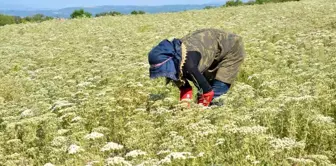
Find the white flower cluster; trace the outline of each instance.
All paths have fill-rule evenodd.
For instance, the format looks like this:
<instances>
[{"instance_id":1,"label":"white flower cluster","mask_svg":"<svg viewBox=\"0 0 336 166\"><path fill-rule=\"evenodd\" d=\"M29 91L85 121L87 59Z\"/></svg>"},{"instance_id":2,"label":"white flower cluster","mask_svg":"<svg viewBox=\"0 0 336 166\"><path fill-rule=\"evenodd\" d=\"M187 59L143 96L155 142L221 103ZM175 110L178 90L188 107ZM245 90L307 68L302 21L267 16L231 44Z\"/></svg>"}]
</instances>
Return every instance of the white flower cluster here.
<instances>
[{"instance_id":1,"label":"white flower cluster","mask_svg":"<svg viewBox=\"0 0 336 166\"><path fill-rule=\"evenodd\" d=\"M55 166L55 165L51 163L48 163L44 164L44 166Z\"/></svg>"},{"instance_id":2,"label":"white flower cluster","mask_svg":"<svg viewBox=\"0 0 336 166\"><path fill-rule=\"evenodd\" d=\"M313 155L308 155L303 158L312 160L320 165L336 166L336 164L332 164L332 160L331 162L330 160L327 156L323 155L320 155L317 154Z\"/></svg>"},{"instance_id":3,"label":"white flower cluster","mask_svg":"<svg viewBox=\"0 0 336 166\"><path fill-rule=\"evenodd\" d=\"M146 109L144 108L138 108L133 111L137 112L146 112Z\"/></svg>"},{"instance_id":4,"label":"white flower cluster","mask_svg":"<svg viewBox=\"0 0 336 166\"><path fill-rule=\"evenodd\" d=\"M69 132L71 130L65 129L61 129L57 131L58 136L59 135L63 135Z\"/></svg>"},{"instance_id":5,"label":"white flower cluster","mask_svg":"<svg viewBox=\"0 0 336 166\"><path fill-rule=\"evenodd\" d=\"M100 163L99 161L91 161L87 162L85 166L93 166Z\"/></svg>"},{"instance_id":6,"label":"white flower cluster","mask_svg":"<svg viewBox=\"0 0 336 166\"><path fill-rule=\"evenodd\" d=\"M135 158L135 157L147 155L147 153L143 151L139 150L134 150L129 152L124 156L129 157Z\"/></svg>"},{"instance_id":7,"label":"white flower cluster","mask_svg":"<svg viewBox=\"0 0 336 166\"><path fill-rule=\"evenodd\" d=\"M79 146L75 144L73 144L69 146L68 150L68 154L75 154L80 152L84 150Z\"/></svg>"},{"instance_id":8,"label":"white flower cluster","mask_svg":"<svg viewBox=\"0 0 336 166\"><path fill-rule=\"evenodd\" d=\"M68 139L66 137L62 136L57 136L59 137L55 137L51 143L52 146L57 147L63 146L65 143L66 145L66 143Z\"/></svg>"},{"instance_id":9,"label":"white flower cluster","mask_svg":"<svg viewBox=\"0 0 336 166\"><path fill-rule=\"evenodd\" d=\"M316 98L314 96L306 95L304 96L294 97L290 97L288 96L284 98L284 102L289 102L293 101L295 102L308 101L312 101Z\"/></svg>"},{"instance_id":10,"label":"white flower cluster","mask_svg":"<svg viewBox=\"0 0 336 166\"><path fill-rule=\"evenodd\" d=\"M34 112L30 109L28 109L24 110L21 114L21 117L29 117L34 116Z\"/></svg>"},{"instance_id":11,"label":"white flower cluster","mask_svg":"<svg viewBox=\"0 0 336 166\"><path fill-rule=\"evenodd\" d=\"M163 143L163 145L170 149L173 149L178 147L180 148L186 146L187 142L187 141L184 137L184 136L179 135L179 133L175 131L171 131L169 134L169 140L168 138L167 142Z\"/></svg>"},{"instance_id":12,"label":"white flower cluster","mask_svg":"<svg viewBox=\"0 0 336 166\"><path fill-rule=\"evenodd\" d=\"M217 139L217 140L215 145L218 146L224 144L225 139L221 138Z\"/></svg>"},{"instance_id":13,"label":"white flower cluster","mask_svg":"<svg viewBox=\"0 0 336 166\"><path fill-rule=\"evenodd\" d=\"M106 159L107 166L108 165L113 165L111 166L116 165L121 165L128 166L132 166L132 164L131 164L122 157L112 157L114 158L110 158Z\"/></svg>"},{"instance_id":14,"label":"white flower cluster","mask_svg":"<svg viewBox=\"0 0 336 166\"><path fill-rule=\"evenodd\" d=\"M255 156L248 155L244 158L249 161L254 165L260 164L261 162L262 161L257 160Z\"/></svg>"},{"instance_id":15,"label":"white flower cluster","mask_svg":"<svg viewBox=\"0 0 336 166\"><path fill-rule=\"evenodd\" d=\"M84 137L85 139L90 140L94 140L100 138L104 136L104 134L96 132L93 132L89 134Z\"/></svg>"},{"instance_id":16,"label":"white flower cluster","mask_svg":"<svg viewBox=\"0 0 336 166\"><path fill-rule=\"evenodd\" d=\"M197 156L198 157L204 157L205 153L204 152L200 152Z\"/></svg>"},{"instance_id":17,"label":"white flower cluster","mask_svg":"<svg viewBox=\"0 0 336 166\"><path fill-rule=\"evenodd\" d=\"M245 135L250 134L262 134L266 133L267 129L267 127L259 126L253 126L235 127L232 128L231 126L224 126L224 130L230 133L235 133L233 134L237 133Z\"/></svg>"},{"instance_id":18,"label":"white flower cluster","mask_svg":"<svg viewBox=\"0 0 336 166\"><path fill-rule=\"evenodd\" d=\"M314 154L316 155L309 155L304 158L307 158L320 161L327 161L330 159L326 156L324 155L320 155Z\"/></svg>"},{"instance_id":19,"label":"white flower cluster","mask_svg":"<svg viewBox=\"0 0 336 166\"><path fill-rule=\"evenodd\" d=\"M328 124L331 125L335 125L334 121L333 123L334 119L334 118L329 116L325 116L321 114L320 114L316 116L315 116L313 120L314 123L322 124L324 125Z\"/></svg>"},{"instance_id":20,"label":"white flower cluster","mask_svg":"<svg viewBox=\"0 0 336 166\"><path fill-rule=\"evenodd\" d=\"M192 156L190 152L172 152L163 159L159 161L159 164L165 164L173 162L171 161L174 160L185 160L187 159L194 158L196 157Z\"/></svg>"},{"instance_id":21,"label":"white flower cluster","mask_svg":"<svg viewBox=\"0 0 336 166\"><path fill-rule=\"evenodd\" d=\"M161 114L173 112L173 110L171 110L161 107L160 107L154 112L153 113L157 114Z\"/></svg>"},{"instance_id":22,"label":"white flower cluster","mask_svg":"<svg viewBox=\"0 0 336 166\"><path fill-rule=\"evenodd\" d=\"M158 152L157 155L166 154L172 152L169 150L162 150Z\"/></svg>"},{"instance_id":23,"label":"white flower cluster","mask_svg":"<svg viewBox=\"0 0 336 166\"><path fill-rule=\"evenodd\" d=\"M56 111L60 109L73 106L74 104L67 101L62 100L60 101L56 101L52 107L51 108L52 111Z\"/></svg>"},{"instance_id":24,"label":"white flower cluster","mask_svg":"<svg viewBox=\"0 0 336 166\"><path fill-rule=\"evenodd\" d=\"M313 164L317 164L312 160L310 159L300 158L288 157L290 158L286 158L291 161L295 164L301 164L306 165L311 164L309 165Z\"/></svg>"},{"instance_id":25,"label":"white flower cluster","mask_svg":"<svg viewBox=\"0 0 336 166\"><path fill-rule=\"evenodd\" d=\"M298 142L293 139L285 137L286 138L278 139L280 138L276 138L270 141L270 144L274 149L279 150L289 149L298 148L303 148L305 147L305 143L303 142Z\"/></svg>"},{"instance_id":26,"label":"white flower cluster","mask_svg":"<svg viewBox=\"0 0 336 166\"><path fill-rule=\"evenodd\" d=\"M157 166L158 164L156 163L160 162L156 159L151 159L144 161L141 163L135 166Z\"/></svg>"},{"instance_id":27,"label":"white flower cluster","mask_svg":"<svg viewBox=\"0 0 336 166\"><path fill-rule=\"evenodd\" d=\"M77 116L75 117L70 121L73 122L77 122L83 119L79 116Z\"/></svg>"},{"instance_id":28,"label":"white flower cluster","mask_svg":"<svg viewBox=\"0 0 336 166\"><path fill-rule=\"evenodd\" d=\"M102 149L101 147L101 151L105 151L116 150L120 150L124 148L124 146L113 142L108 142Z\"/></svg>"},{"instance_id":29,"label":"white flower cluster","mask_svg":"<svg viewBox=\"0 0 336 166\"><path fill-rule=\"evenodd\" d=\"M77 87L79 87L83 88L88 86L92 84L92 82L82 82L78 84Z\"/></svg>"},{"instance_id":30,"label":"white flower cluster","mask_svg":"<svg viewBox=\"0 0 336 166\"><path fill-rule=\"evenodd\" d=\"M206 119L203 119L198 122L194 123L193 123L187 126L187 130L188 128L189 130L194 132L197 136L201 136L202 137L217 133L217 127L211 124L210 120Z\"/></svg>"}]
</instances>

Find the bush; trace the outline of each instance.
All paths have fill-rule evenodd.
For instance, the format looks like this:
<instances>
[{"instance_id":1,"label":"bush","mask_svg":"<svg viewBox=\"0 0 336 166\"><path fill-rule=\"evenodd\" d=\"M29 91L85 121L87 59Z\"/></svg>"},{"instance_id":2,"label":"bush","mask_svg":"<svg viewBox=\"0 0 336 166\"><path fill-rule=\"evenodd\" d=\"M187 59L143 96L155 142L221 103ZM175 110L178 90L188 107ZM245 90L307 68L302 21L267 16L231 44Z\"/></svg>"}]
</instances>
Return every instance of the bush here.
<instances>
[{"instance_id":1,"label":"bush","mask_svg":"<svg viewBox=\"0 0 336 166\"><path fill-rule=\"evenodd\" d=\"M106 16L110 15L108 16L115 16L122 15L120 12L112 11L108 12L105 12L96 14L96 17Z\"/></svg>"},{"instance_id":2,"label":"bush","mask_svg":"<svg viewBox=\"0 0 336 166\"><path fill-rule=\"evenodd\" d=\"M89 18L93 15L91 13L84 11L84 9L78 9L80 10L76 10L70 15L72 19L73 18L80 18L87 17Z\"/></svg>"},{"instance_id":3,"label":"bush","mask_svg":"<svg viewBox=\"0 0 336 166\"><path fill-rule=\"evenodd\" d=\"M283 2L296 1L301 1L299 0L272 0L275 2Z\"/></svg>"},{"instance_id":4,"label":"bush","mask_svg":"<svg viewBox=\"0 0 336 166\"><path fill-rule=\"evenodd\" d=\"M22 18L18 16L13 16L16 24L22 23Z\"/></svg>"},{"instance_id":5,"label":"bush","mask_svg":"<svg viewBox=\"0 0 336 166\"><path fill-rule=\"evenodd\" d=\"M143 14L145 14L145 12L140 10L138 11L135 10L131 12L132 15Z\"/></svg>"},{"instance_id":6,"label":"bush","mask_svg":"<svg viewBox=\"0 0 336 166\"><path fill-rule=\"evenodd\" d=\"M53 19L53 17L45 16L42 14L38 14L34 15L30 17L28 16L21 19L20 18L20 22L41 22Z\"/></svg>"},{"instance_id":7,"label":"bush","mask_svg":"<svg viewBox=\"0 0 336 166\"><path fill-rule=\"evenodd\" d=\"M138 11L138 14L145 14L145 11L140 11L142 10Z\"/></svg>"},{"instance_id":8,"label":"bush","mask_svg":"<svg viewBox=\"0 0 336 166\"><path fill-rule=\"evenodd\" d=\"M15 18L16 17L12 16L0 14L0 26L3 26L9 24L15 24L16 23Z\"/></svg>"},{"instance_id":9,"label":"bush","mask_svg":"<svg viewBox=\"0 0 336 166\"><path fill-rule=\"evenodd\" d=\"M30 22L41 22L53 19L53 17L45 16L42 14L38 14L31 16L29 16L22 18L18 16L12 16L0 14L0 26L2 26L8 24L16 24Z\"/></svg>"},{"instance_id":10,"label":"bush","mask_svg":"<svg viewBox=\"0 0 336 166\"><path fill-rule=\"evenodd\" d=\"M41 22L53 19L53 17L45 16L42 14L35 14L37 15L32 16L32 20L35 22Z\"/></svg>"},{"instance_id":11,"label":"bush","mask_svg":"<svg viewBox=\"0 0 336 166\"><path fill-rule=\"evenodd\" d=\"M256 0L255 3L256 4L272 3L289 2L290 1L301 1L299 0Z\"/></svg>"},{"instance_id":12,"label":"bush","mask_svg":"<svg viewBox=\"0 0 336 166\"><path fill-rule=\"evenodd\" d=\"M243 5L243 2L240 0L229 0L231 1L227 1L225 5L225 7L234 6L238 6Z\"/></svg>"},{"instance_id":13,"label":"bush","mask_svg":"<svg viewBox=\"0 0 336 166\"><path fill-rule=\"evenodd\" d=\"M217 7L214 6L208 6L204 7L204 9L212 9Z\"/></svg>"}]
</instances>

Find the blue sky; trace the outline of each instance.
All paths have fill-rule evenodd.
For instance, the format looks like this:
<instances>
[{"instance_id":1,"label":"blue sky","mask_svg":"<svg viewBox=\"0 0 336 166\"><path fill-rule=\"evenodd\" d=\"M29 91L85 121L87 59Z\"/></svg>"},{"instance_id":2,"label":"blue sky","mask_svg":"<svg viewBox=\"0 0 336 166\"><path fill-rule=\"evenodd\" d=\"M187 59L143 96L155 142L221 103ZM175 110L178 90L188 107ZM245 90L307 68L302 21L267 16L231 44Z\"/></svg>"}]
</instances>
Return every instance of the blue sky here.
<instances>
[{"instance_id":1,"label":"blue sky","mask_svg":"<svg viewBox=\"0 0 336 166\"><path fill-rule=\"evenodd\" d=\"M164 1L158 0L0 0L0 4L4 4L4 6L12 6L26 8L30 8L41 9L39 8L55 9L69 7L88 7L92 6L111 5L148 5L152 6L156 5L177 4L204 4L212 2L223 2L223 3L227 0L168 0L162 0Z\"/></svg>"}]
</instances>

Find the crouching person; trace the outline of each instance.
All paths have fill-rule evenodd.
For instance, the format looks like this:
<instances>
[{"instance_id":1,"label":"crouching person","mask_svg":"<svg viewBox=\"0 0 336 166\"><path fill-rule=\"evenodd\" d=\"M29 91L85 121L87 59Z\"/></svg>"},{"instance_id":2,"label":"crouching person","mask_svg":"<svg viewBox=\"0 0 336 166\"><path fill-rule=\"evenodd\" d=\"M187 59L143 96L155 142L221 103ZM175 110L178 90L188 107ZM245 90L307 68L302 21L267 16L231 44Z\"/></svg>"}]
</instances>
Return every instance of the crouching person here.
<instances>
[{"instance_id":1,"label":"crouching person","mask_svg":"<svg viewBox=\"0 0 336 166\"><path fill-rule=\"evenodd\" d=\"M235 34L216 29L202 29L187 35L181 39L165 40L162 41L149 52L148 59L150 66L150 78L166 77L168 83L171 81L180 89L180 100L192 100L193 94L192 87L188 81L192 82L198 90L197 103L206 106L213 105L213 99L217 98L224 94L226 94L237 76L240 67L245 57L245 53L242 38Z\"/></svg>"}]
</instances>

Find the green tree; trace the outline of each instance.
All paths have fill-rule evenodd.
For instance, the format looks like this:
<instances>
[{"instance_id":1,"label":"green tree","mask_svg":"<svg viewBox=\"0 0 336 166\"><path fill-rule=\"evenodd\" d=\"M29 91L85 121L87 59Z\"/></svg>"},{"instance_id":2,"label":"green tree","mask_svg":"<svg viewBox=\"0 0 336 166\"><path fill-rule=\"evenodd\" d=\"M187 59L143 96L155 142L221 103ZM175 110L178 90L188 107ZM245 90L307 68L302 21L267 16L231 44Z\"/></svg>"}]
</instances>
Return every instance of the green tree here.
<instances>
[{"instance_id":1,"label":"green tree","mask_svg":"<svg viewBox=\"0 0 336 166\"><path fill-rule=\"evenodd\" d=\"M133 15L137 15L138 13L138 11L135 11L135 10L130 13Z\"/></svg>"},{"instance_id":2,"label":"green tree","mask_svg":"<svg viewBox=\"0 0 336 166\"><path fill-rule=\"evenodd\" d=\"M240 0L231 0L226 2L225 7L236 6L244 5L242 4L244 3Z\"/></svg>"},{"instance_id":3,"label":"green tree","mask_svg":"<svg viewBox=\"0 0 336 166\"><path fill-rule=\"evenodd\" d=\"M87 17L89 18L93 15L90 13L83 10L85 9L78 9L80 10L76 10L69 16L72 18L80 18Z\"/></svg>"}]
</instances>

